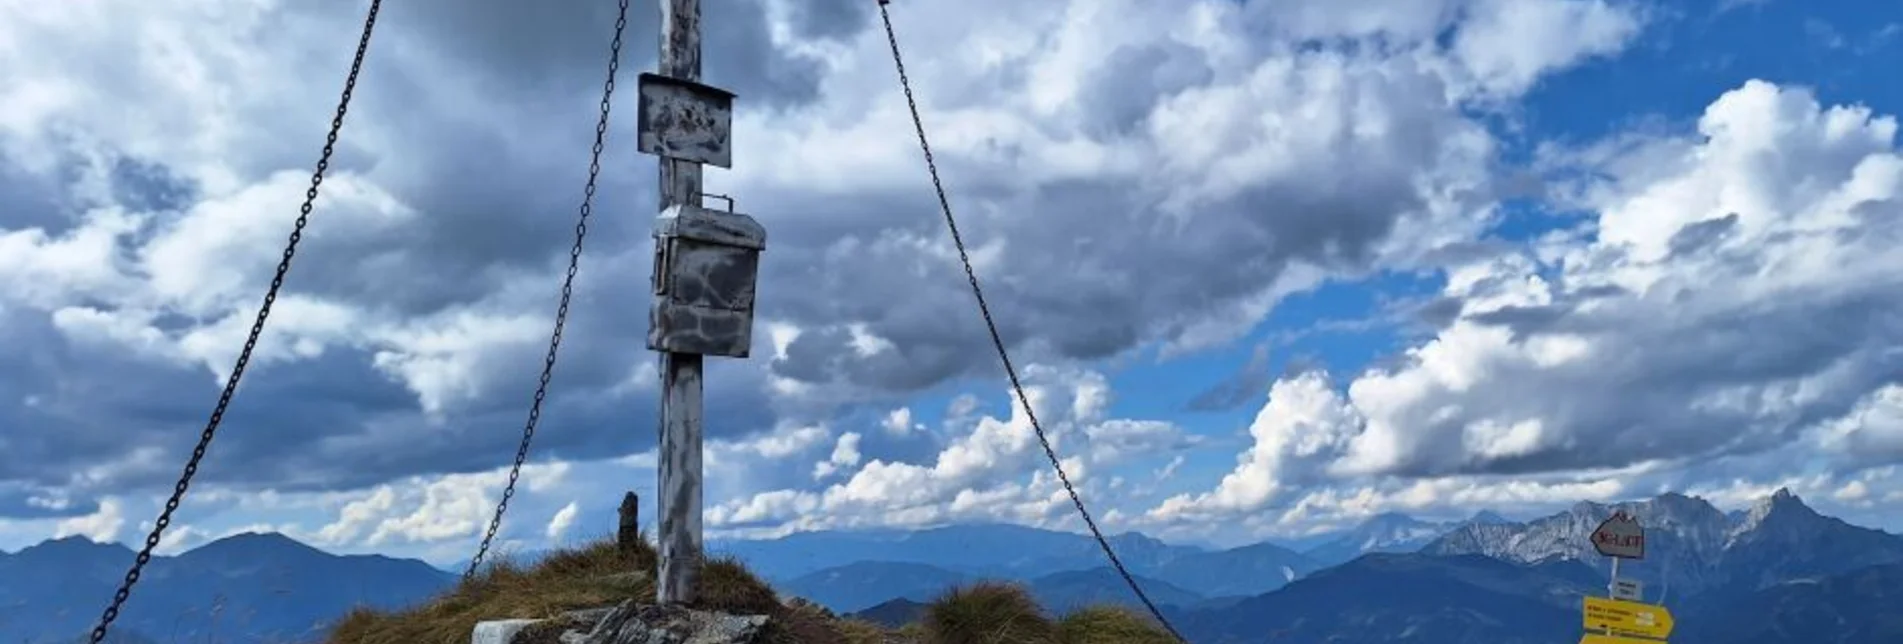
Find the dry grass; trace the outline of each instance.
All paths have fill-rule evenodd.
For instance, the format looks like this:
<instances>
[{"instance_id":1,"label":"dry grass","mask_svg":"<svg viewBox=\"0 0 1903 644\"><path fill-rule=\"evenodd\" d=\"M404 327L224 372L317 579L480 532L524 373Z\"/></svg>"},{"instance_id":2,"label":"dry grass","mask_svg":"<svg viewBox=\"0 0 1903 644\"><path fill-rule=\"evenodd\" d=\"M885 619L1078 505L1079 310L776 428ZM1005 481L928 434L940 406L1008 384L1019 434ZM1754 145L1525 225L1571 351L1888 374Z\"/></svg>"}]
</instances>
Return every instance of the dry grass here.
<instances>
[{"instance_id":1,"label":"dry grass","mask_svg":"<svg viewBox=\"0 0 1903 644\"><path fill-rule=\"evenodd\" d=\"M390 613L365 609L354 610L335 627L328 641L335 644L466 644L477 621L510 618L552 618L573 610L611 606L629 598L651 598L654 592L653 575L657 555L647 543L629 553L618 550L611 541L601 541L578 548L553 553L531 568L505 556L478 574L433 601L409 610Z\"/></svg>"},{"instance_id":2,"label":"dry grass","mask_svg":"<svg viewBox=\"0 0 1903 644\"><path fill-rule=\"evenodd\" d=\"M1145 618L1119 608L1089 607L1052 622L1020 586L989 581L951 590L927 607L921 622L893 631L865 621L839 618L818 605L796 601L783 603L773 590L733 559L715 558L703 568L698 608L771 617L764 639L768 644L885 644L895 642L930 644L1165 644L1173 641ZM550 554L532 567L504 557L477 576L424 605L392 613L358 608L342 619L329 636L329 644L462 644L468 642L475 623L485 620L514 618L555 619L569 611L612 606L629 599L650 602L654 594L655 551L645 542L631 552L620 552L609 539ZM533 641L554 641L562 625L531 634Z\"/></svg>"},{"instance_id":3,"label":"dry grass","mask_svg":"<svg viewBox=\"0 0 1903 644\"><path fill-rule=\"evenodd\" d=\"M909 629L916 640L929 644L1175 644L1174 638L1149 619L1121 607L1097 606L1082 608L1054 621L1047 618L1031 596L1019 585L999 582L981 582L950 591L927 606L921 623Z\"/></svg>"},{"instance_id":4,"label":"dry grass","mask_svg":"<svg viewBox=\"0 0 1903 644\"><path fill-rule=\"evenodd\" d=\"M1175 644L1175 640L1149 617L1121 607L1095 606L1081 609L1063 617L1056 625L1059 641L1063 644Z\"/></svg>"},{"instance_id":5,"label":"dry grass","mask_svg":"<svg viewBox=\"0 0 1903 644\"><path fill-rule=\"evenodd\" d=\"M1019 585L999 582L981 582L949 591L926 607L922 622L928 644L1056 644L1056 629L1029 594Z\"/></svg>"},{"instance_id":6,"label":"dry grass","mask_svg":"<svg viewBox=\"0 0 1903 644\"><path fill-rule=\"evenodd\" d=\"M884 644L891 635L885 628L867 621L852 619L840 620L835 626L846 644Z\"/></svg>"}]
</instances>

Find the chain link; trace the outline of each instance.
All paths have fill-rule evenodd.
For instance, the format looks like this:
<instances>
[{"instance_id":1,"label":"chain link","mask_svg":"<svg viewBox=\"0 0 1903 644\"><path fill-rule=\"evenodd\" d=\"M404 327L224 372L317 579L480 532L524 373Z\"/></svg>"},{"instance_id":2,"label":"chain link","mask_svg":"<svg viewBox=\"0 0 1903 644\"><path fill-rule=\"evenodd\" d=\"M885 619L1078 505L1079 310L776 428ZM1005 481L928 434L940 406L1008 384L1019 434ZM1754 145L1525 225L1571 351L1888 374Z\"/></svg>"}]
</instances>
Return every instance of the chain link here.
<instances>
[{"instance_id":1,"label":"chain link","mask_svg":"<svg viewBox=\"0 0 1903 644\"><path fill-rule=\"evenodd\" d=\"M172 493L110 603L89 636L90 644L101 644L119 614L170 523L213 440L247 367L289 270L332 156L366 55L382 0L372 0L346 81L319 159L280 261L240 353L194 449Z\"/></svg>"},{"instance_id":2,"label":"chain link","mask_svg":"<svg viewBox=\"0 0 1903 644\"><path fill-rule=\"evenodd\" d=\"M529 451L555 365L577 273L600 168L600 159L606 137L628 6L628 0L620 0L603 91L585 188L568 263L549 345L518 448L503 493L476 553L463 575L464 579L472 578L477 572L499 530Z\"/></svg>"},{"instance_id":3,"label":"chain link","mask_svg":"<svg viewBox=\"0 0 1903 644\"><path fill-rule=\"evenodd\" d=\"M1116 554L1090 514L1064 470L1060 460L1036 416L985 299L957 225L930 148L885 1L879 0L878 7L907 104L940 207L991 339L1004 367L1014 392L1046 455L1074 506L1105 555L1130 589L1165 630L1179 642L1187 642L1144 591Z\"/></svg>"}]
</instances>

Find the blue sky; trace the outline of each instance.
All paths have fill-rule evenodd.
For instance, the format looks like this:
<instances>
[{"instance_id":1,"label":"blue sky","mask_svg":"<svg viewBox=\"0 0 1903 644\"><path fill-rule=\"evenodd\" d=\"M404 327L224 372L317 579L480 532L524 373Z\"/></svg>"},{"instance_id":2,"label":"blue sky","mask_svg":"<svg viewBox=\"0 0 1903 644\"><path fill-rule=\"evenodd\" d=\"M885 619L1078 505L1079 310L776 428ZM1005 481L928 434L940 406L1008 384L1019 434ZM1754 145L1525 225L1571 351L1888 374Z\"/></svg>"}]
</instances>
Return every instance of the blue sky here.
<instances>
[{"instance_id":1,"label":"blue sky","mask_svg":"<svg viewBox=\"0 0 1903 644\"><path fill-rule=\"evenodd\" d=\"M1781 486L1850 521L1903 530L1903 364L1892 240L1903 208L1895 129L1903 98L1887 71L1903 60L1903 10L1880 2L1557 0L1070 2L904 2L893 9L942 171L999 321L1072 475L1108 529L1220 544L1303 537L1391 512L1455 519L1484 508L1523 518L1587 501L1686 491L1735 509ZM308 241L244 390L165 546L169 552L240 530L279 530L326 548L461 560L492 512L545 341L582 175L613 2L547 12L486 0L464 10L393 7L379 31ZM362 6L198 0L177 6L135 2L103 18L65 5L2 3L0 116L0 343L14 356L0 373L0 516L0 550L70 534L130 542L141 537L187 453L277 255L321 138ZM945 235L869 2L757 0L708 10L707 80L739 94L734 169L708 171L709 191L729 194L770 229L753 360L719 362L709 370L707 525L718 536L766 536L793 530L1000 521L1078 529L1007 389ZM624 489L651 497L655 381L637 288L646 273L654 161L632 151L630 101L620 100L553 401L503 535L508 547L539 547L604 533ZM630 43L653 42L651 6L631 18ZM651 47L629 47L622 80L652 66Z\"/></svg>"}]
</instances>

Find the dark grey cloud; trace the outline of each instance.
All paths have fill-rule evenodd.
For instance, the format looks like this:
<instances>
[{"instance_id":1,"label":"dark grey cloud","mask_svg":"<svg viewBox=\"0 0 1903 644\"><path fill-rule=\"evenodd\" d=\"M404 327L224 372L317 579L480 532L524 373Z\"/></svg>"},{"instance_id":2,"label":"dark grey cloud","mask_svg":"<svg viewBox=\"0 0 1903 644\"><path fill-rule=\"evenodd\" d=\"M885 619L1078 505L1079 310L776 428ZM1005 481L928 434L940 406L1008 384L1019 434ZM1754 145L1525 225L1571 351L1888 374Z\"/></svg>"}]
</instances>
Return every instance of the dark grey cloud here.
<instances>
[{"instance_id":1,"label":"dark grey cloud","mask_svg":"<svg viewBox=\"0 0 1903 644\"><path fill-rule=\"evenodd\" d=\"M131 158L121 158L116 161L111 169L113 201L129 209L140 212L175 212L190 205L199 196L199 187L192 182L177 175L164 166Z\"/></svg>"},{"instance_id":2,"label":"dark grey cloud","mask_svg":"<svg viewBox=\"0 0 1903 644\"><path fill-rule=\"evenodd\" d=\"M1249 360L1233 374L1197 395L1187 403L1186 408L1195 411L1227 411L1262 401L1277 377L1270 360L1270 344L1261 342L1254 349Z\"/></svg>"},{"instance_id":3,"label":"dark grey cloud","mask_svg":"<svg viewBox=\"0 0 1903 644\"><path fill-rule=\"evenodd\" d=\"M1372 263L1374 245L1388 238L1396 220L1424 208L1408 164L1431 164L1452 124L1429 114L1395 116L1410 134L1344 145L1334 158L1315 158L1313 171L1263 179L1235 196L1199 209L1180 227L1161 214L1142 186L1064 180L1029 189L987 191L989 184L967 191L952 173L952 201L969 247L1002 240L1011 250L979 274L1003 337L1030 359L1099 359L1132 348L1143 340L1176 334L1217 308L1259 294L1295 261L1355 271ZM774 367L779 375L814 382L835 381L900 391L916 389L994 362L965 277L956 262L918 252L916 245L886 237L853 235L833 243L826 251L779 250L771 260L793 266L817 266L824 279L803 285L769 281L764 301L798 323L836 329L801 338L812 347L793 353ZM837 320L862 320L871 333L903 348L884 357L851 358ZM939 219L924 195L916 206L881 213L918 232L917 223ZM1140 85L1127 91L1150 95L1152 88ZM1403 85L1387 90L1399 93L1421 88ZM942 240L945 233L932 230L929 239ZM800 359L821 364L790 365Z\"/></svg>"},{"instance_id":4,"label":"dark grey cloud","mask_svg":"<svg viewBox=\"0 0 1903 644\"><path fill-rule=\"evenodd\" d=\"M1416 307L1413 312L1414 317L1422 324L1434 328L1443 328L1459 318L1464 303L1459 299L1451 297L1437 297L1429 300Z\"/></svg>"},{"instance_id":5,"label":"dark grey cloud","mask_svg":"<svg viewBox=\"0 0 1903 644\"><path fill-rule=\"evenodd\" d=\"M486 1L389 5L343 140L368 128L389 137L390 152L382 156L340 150L339 164L376 167L379 182L423 216L368 240L339 231L353 242L318 258L300 285L314 293L368 295L405 312L428 312L493 290L514 271L541 270L566 254L585 179L615 9L613 3L594 3L559 12L535 5ZM635 76L653 67L658 49L658 4L638 1L630 6L615 105L590 234L596 247L619 248L646 241L653 204L654 161L633 151ZM766 110L794 107L817 99L818 62L784 53L772 46L760 2L706 3L706 29L704 81L738 93L741 109ZM848 19L852 12L817 6L830 20ZM323 9L339 26L356 15ZM386 278L393 272L417 277L394 282ZM304 144L314 154L317 139Z\"/></svg>"},{"instance_id":6,"label":"dark grey cloud","mask_svg":"<svg viewBox=\"0 0 1903 644\"><path fill-rule=\"evenodd\" d=\"M854 0L808 0L800 2L786 3L793 29L797 36L811 39L844 40L869 27L875 12L873 4Z\"/></svg>"},{"instance_id":7,"label":"dark grey cloud","mask_svg":"<svg viewBox=\"0 0 1903 644\"><path fill-rule=\"evenodd\" d=\"M332 165L332 174L366 172L419 215L395 227L370 233L342 227L320 202L287 287L292 292L348 299L380 315L425 315L492 295L531 274L549 274L546 303L534 312L551 317L585 176L615 7L592 2L562 11L509 2L387 4ZM541 355L539 346L515 355L493 394L435 425L421 415L413 394L374 368L366 351L334 346L321 357L288 365L254 364L202 476L207 481L326 487L363 484L421 471L472 471L505 464L517 439ZM37 406L6 406L11 433L0 479L59 485L78 467L124 458L135 446L161 449L164 465L117 470L98 486L110 489L170 482L210 408L218 386L204 371L130 357L124 350L75 347L39 316L17 313L3 329L9 347L22 347L0 372L10 391L39 397ZM635 75L652 67L658 41L654 3L634 2L630 12L610 138L583 271L622 271L582 286L537 446L542 456L611 456L649 449L655 440L653 395L605 393L651 355L642 345L644 264L606 264L621 249L644 246L653 209L653 162L632 150ZM308 89L309 105L256 123L281 130L241 152L239 170L259 174L314 163L363 7L301 4L265 18L260 35L309 43L283 51ZM740 93L744 109L785 109L817 99L818 63L773 48L759 2L708 3L707 81ZM113 200L127 208L166 212L189 204L199 192L161 159L124 155L109 170ZM709 432L715 438L754 433L773 423L756 375L718 364L709 371L727 376L710 384ZM0 194L7 228L54 225L80 207L64 198L77 174L6 183ZM812 37L843 38L867 26L864 7L833 1L804 9L801 30ZM281 221L287 235L298 204L291 201L258 216ZM135 88L143 82L126 70L94 81ZM13 164L0 164L0 176L20 174Z\"/></svg>"},{"instance_id":8,"label":"dark grey cloud","mask_svg":"<svg viewBox=\"0 0 1903 644\"><path fill-rule=\"evenodd\" d=\"M580 4L554 11L545 6L492 0L389 5L388 21L416 46L430 47L430 58L457 61L456 73L471 74L494 86L495 96L522 102L571 95L584 86L592 90L601 79L617 7L611 2ZM820 63L776 49L770 37L765 0L703 3L703 81L736 92L747 105L785 107L815 99ZM634 0L628 10L628 27L624 36L623 69L631 74L652 69L659 50L659 3ZM828 0L795 10L797 29L810 37L845 38L868 26L865 8L840 0Z\"/></svg>"},{"instance_id":9,"label":"dark grey cloud","mask_svg":"<svg viewBox=\"0 0 1903 644\"><path fill-rule=\"evenodd\" d=\"M202 482L273 486L286 490L334 489L373 484L420 472L473 472L506 465L513 456L541 362L543 346L529 346L506 357L501 380L483 397L436 421L419 411L414 394L373 367L370 353L341 347L296 363L253 362L198 478ZM15 399L0 408L0 445L10 457L0 460L0 479L81 492L136 489L170 484L196 441L222 383L203 370L129 355L122 347L76 342L59 333L43 315L15 314L0 322L0 339L14 349L0 374L0 389ZM653 390L615 391L638 364L656 359L640 342L641 327L625 322L645 311L635 299L606 297L589 287L615 287L617 279L588 282L570 325L535 443L535 458L590 459L634 453L654 448L658 408ZM734 438L770 429L774 420L755 371L729 361L710 360L706 427L710 439ZM77 470L100 468L97 480L75 482ZM156 450L156 460L132 459L139 448Z\"/></svg>"},{"instance_id":10,"label":"dark grey cloud","mask_svg":"<svg viewBox=\"0 0 1903 644\"><path fill-rule=\"evenodd\" d=\"M70 200L62 181L31 173L4 155L0 155L0 213L4 213L10 228L36 228L56 234L77 223L75 218L68 216Z\"/></svg>"},{"instance_id":11,"label":"dark grey cloud","mask_svg":"<svg viewBox=\"0 0 1903 644\"><path fill-rule=\"evenodd\" d=\"M1567 319L1576 309L1576 305L1567 304L1561 305L1527 306L1507 306L1473 315L1468 319L1483 324L1507 327L1514 332L1516 339L1525 339L1528 335L1552 329L1555 325ZM1457 315L1461 300L1448 298L1441 302L1452 301ZM1435 312L1441 315L1445 310ZM1448 305L1440 304L1443 308Z\"/></svg>"},{"instance_id":12,"label":"dark grey cloud","mask_svg":"<svg viewBox=\"0 0 1903 644\"><path fill-rule=\"evenodd\" d=\"M1683 227L1673 235L1669 243L1672 254L1680 256L1694 254L1711 247L1720 242L1730 233L1736 229L1739 219L1735 212L1723 217L1699 222Z\"/></svg>"},{"instance_id":13,"label":"dark grey cloud","mask_svg":"<svg viewBox=\"0 0 1903 644\"><path fill-rule=\"evenodd\" d=\"M92 514L100 510L100 503L91 499L78 499L48 493L46 489L15 483L0 483L0 518L45 519L61 519Z\"/></svg>"},{"instance_id":14,"label":"dark grey cloud","mask_svg":"<svg viewBox=\"0 0 1903 644\"><path fill-rule=\"evenodd\" d=\"M1111 72L1096 75L1090 79L1090 87L1083 92L1085 101L1093 105L1085 124L1101 136L1128 135L1145 120L1159 102L1183 90L1208 83L1215 75L1203 51L1180 42L1170 41L1163 43L1118 47L1105 65Z\"/></svg>"}]
</instances>

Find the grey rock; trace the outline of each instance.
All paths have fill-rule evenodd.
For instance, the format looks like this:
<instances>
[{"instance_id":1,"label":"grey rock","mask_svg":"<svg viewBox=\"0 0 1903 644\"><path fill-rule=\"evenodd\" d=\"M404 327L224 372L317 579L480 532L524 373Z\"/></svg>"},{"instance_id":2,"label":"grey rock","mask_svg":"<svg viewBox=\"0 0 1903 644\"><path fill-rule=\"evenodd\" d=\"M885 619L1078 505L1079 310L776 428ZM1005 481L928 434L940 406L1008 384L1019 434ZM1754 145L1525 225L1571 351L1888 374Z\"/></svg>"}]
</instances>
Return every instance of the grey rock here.
<instances>
[{"instance_id":1,"label":"grey rock","mask_svg":"<svg viewBox=\"0 0 1903 644\"><path fill-rule=\"evenodd\" d=\"M599 623L614 611L614 607L605 607L601 608L586 609L569 612L565 614L566 620L571 624L592 626Z\"/></svg>"},{"instance_id":2,"label":"grey rock","mask_svg":"<svg viewBox=\"0 0 1903 644\"><path fill-rule=\"evenodd\" d=\"M526 619L510 619L479 622L474 628L472 639L472 644L514 644L518 636L528 627L539 623L544 620Z\"/></svg>"},{"instance_id":3,"label":"grey rock","mask_svg":"<svg viewBox=\"0 0 1903 644\"><path fill-rule=\"evenodd\" d=\"M743 616L690 609L678 606L636 605L629 600L617 606L596 625L578 644L750 644L757 642L769 619L763 615Z\"/></svg>"},{"instance_id":4,"label":"grey rock","mask_svg":"<svg viewBox=\"0 0 1903 644\"><path fill-rule=\"evenodd\" d=\"M561 644L756 644L769 619L767 616L742 616L670 606L639 605L627 600L618 606L569 612L557 620L567 629L554 639ZM531 627L549 620L513 619L482 622L477 625L472 640L473 644L540 644L548 641L545 635L534 637L533 643L524 637Z\"/></svg>"}]
</instances>

